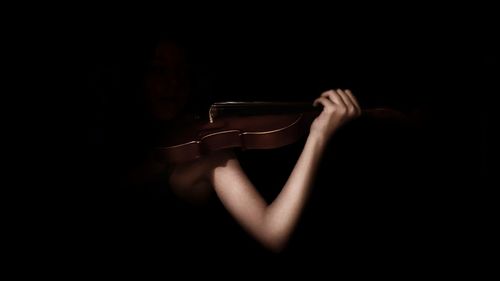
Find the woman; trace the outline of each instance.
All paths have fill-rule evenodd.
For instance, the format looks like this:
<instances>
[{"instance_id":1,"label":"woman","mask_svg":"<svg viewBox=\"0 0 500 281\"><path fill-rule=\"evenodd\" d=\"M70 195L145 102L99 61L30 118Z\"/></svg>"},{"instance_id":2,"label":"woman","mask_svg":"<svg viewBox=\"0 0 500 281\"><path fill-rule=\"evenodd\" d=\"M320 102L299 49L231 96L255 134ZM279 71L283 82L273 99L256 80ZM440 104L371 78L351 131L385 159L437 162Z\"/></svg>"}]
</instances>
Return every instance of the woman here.
<instances>
[{"instance_id":1,"label":"woman","mask_svg":"<svg viewBox=\"0 0 500 281\"><path fill-rule=\"evenodd\" d=\"M226 209L245 230L265 247L276 252L282 251L291 236L308 198L323 153L330 139L342 125L361 114L361 110L351 90L338 90L324 91L312 104L323 107L321 114L313 121L304 147L288 179L279 194L271 204L267 204L246 175L235 155L230 151L221 151L189 163L170 167L169 182L175 192L188 198L214 191ZM153 112L157 119L167 122L182 122L182 109L189 107L189 98L184 57L181 49L173 43L167 41L157 45L152 66L153 71L146 77L146 88Z\"/></svg>"}]
</instances>

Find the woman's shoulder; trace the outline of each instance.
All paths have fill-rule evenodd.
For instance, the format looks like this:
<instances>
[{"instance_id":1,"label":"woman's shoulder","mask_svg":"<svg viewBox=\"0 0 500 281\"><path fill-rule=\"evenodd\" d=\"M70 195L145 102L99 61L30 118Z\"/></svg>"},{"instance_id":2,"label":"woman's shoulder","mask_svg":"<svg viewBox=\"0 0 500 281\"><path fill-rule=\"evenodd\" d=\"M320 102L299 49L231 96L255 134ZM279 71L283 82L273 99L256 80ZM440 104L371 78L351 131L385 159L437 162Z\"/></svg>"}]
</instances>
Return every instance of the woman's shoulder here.
<instances>
[{"instance_id":1,"label":"woman's shoulder","mask_svg":"<svg viewBox=\"0 0 500 281\"><path fill-rule=\"evenodd\" d=\"M236 159L235 155L230 151L218 151L186 163L168 165L166 169L169 184L173 192L179 196L190 200L193 199L198 200L207 197L211 190L210 179L212 171L217 167L224 166L231 159Z\"/></svg>"},{"instance_id":2,"label":"woman's shoulder","mask_svg":"<svg viewBox=\"0 0 500 281\"><path fill-rule=\"evenodd\" d=\"M195 160L183 163L174 164L166 165L169 167L167 169L169 176L180 176L192 179L198 177L207 176L210 171L219 166L223 166L230 160L238 160L234 152L230 150L219 150L203 156Z\"/></svg>"}]
</instances>

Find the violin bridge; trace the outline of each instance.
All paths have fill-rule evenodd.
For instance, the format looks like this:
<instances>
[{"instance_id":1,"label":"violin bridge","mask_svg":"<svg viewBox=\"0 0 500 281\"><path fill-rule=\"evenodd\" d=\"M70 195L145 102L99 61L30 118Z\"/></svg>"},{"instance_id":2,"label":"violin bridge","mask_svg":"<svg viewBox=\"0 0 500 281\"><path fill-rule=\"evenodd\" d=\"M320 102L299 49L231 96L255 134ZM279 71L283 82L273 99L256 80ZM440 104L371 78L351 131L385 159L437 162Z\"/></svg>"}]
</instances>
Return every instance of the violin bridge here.
<instances>
[{"instance_id":1,"label":"violin bridge","mask_svg":"<svg viewBox=\"0 0 500 281\"><path fill-rule=\"evenodd\" d=\"M209 110L209 121L210 123L214 123L214 120L217 113L217 109L212 105Z\"/></svg>"}]
</instances>

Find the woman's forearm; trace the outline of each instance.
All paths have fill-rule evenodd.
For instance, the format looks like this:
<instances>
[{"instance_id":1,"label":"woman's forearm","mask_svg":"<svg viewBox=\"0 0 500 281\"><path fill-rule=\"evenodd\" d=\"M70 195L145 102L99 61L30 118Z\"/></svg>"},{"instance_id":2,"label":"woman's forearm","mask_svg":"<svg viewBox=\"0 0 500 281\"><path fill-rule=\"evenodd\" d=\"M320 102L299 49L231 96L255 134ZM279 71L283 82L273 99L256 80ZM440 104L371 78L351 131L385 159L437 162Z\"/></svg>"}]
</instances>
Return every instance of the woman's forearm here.
<instances>
[{"instance_id":1,"label":"woman's forearm","mask_svg":"<svg viewBox=\"0 0 500 281\"><path fill-rule=\"evenodd\" d=\"M326 140L311 133L306 142L303 150L294 168L283 189L275 200L266 208L264 222L264 229L268 238L270 243L275 247L279 248L283 247L297 223L306 202L315 177L315 174L326 144Z\"/></svg>"}]
</instances>

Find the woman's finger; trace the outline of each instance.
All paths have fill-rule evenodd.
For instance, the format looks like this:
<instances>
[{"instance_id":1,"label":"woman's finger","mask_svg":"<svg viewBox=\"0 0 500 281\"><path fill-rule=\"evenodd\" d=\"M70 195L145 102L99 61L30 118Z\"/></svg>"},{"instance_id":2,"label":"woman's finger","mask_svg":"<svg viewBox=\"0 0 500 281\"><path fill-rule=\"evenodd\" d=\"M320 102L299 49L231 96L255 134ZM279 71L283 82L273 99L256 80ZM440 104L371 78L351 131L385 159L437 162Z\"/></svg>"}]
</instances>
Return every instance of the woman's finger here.
<instances>
[{"instance_id":1,"label":"woman's finger","mask_svg":"<svg viewBox=\"0 0 500 281\"><path fill-rule=\"evenodd\" d=\"M333 110L334 104L331 100L326 97L319 97L321 98L317 98L313 103L313 106L317 106L319 104L323 105L324 109L331 110Z\"/></svg>"},{"instance_id":2,"label":"woman's finger","mask_svg":"<svg viewBox=\"0 0 500 281\"><path fill-rule=\"evenodd\" d=\"M348 89L344 91L350 99L355 107L356 107L357 113L357 115L361 115L362 111L357 100L350 90Z\"/></svg>"},{"instance_id":3,"label":"woman's finger","mask_svg":"<svg viewBox=\"0 0 500 281\"><path fill-rule=\"evenodd\" d=\"M348 105L351 103L351 100L350 100L342 89L337 89L336 92L345 104Z\"/></svg>"},{"instance_id":4,"label":"woman's finger","mask_svg":"<svg viewBox=\"0 0 500 281\"><path fill-rule=\"evenodd\" d=\"M338 88L337 92L346 105L347 112L352 116L357 115L357 109L350 98L349 97L343 90L339 89Z\"/></svg>"},{"instance_id":5,"label":"woman's finger","mask_svg":"<svg viewBox=\"0 0 500 281\"><path fill-rule=\"evenodd\" d=\"M325 97L326 97L330 99L331 101L340 106L344 108L346 107L346 105L344 101L341 98L336 91L332 90L325 92L320 96Z\"/></svg>"}]
</instances>

